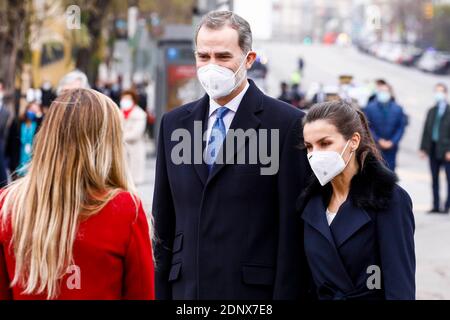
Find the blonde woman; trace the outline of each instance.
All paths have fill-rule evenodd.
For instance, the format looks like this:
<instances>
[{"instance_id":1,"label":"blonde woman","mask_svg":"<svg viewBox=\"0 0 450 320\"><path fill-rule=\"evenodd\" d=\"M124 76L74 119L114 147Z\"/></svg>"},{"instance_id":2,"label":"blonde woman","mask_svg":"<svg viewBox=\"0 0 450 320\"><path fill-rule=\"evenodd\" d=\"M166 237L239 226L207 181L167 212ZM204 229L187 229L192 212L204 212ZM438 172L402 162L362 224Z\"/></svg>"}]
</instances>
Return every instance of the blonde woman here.
<instances>
[{"instance_id":1,"label":"blonde woman","mask_svg":"<svg viewBox=\"0 0 450 320\"><path fill-rule=\"evenodd\" d=\"M111 99L100 93L89 89L66 90L54 101L34 141L33 156L26 174L3 190L0 197L0 299L154 299L154 272L148 223L141 203L134 195L133 184L130 180L125 164L120 111Z\"/></svg>"}]
</instances>

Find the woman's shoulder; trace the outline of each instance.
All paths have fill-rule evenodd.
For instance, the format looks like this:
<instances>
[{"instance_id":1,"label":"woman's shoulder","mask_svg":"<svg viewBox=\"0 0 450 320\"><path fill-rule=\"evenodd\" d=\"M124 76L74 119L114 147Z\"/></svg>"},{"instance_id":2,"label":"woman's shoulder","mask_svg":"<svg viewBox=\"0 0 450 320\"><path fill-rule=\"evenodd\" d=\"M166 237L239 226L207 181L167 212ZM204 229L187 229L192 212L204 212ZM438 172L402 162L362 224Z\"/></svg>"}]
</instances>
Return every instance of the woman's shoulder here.
<instances>
[{"instance_id":1,"label":"woman's shoulder","mask_svg":"<svg viewBox=\"0 0 450 320\"><path fill-rule=\"evenodd\" d=\"M392 196L386 208L378 213L379 220L383 225L383 221L388 224L396 221L403 225L408 221L414 224L414 220L413 203L411 198L407 191L397 184L396 183L392 189Z\"/></svg>"},{"instance_id":2,"label":"woman's shoulder","mask_svg":"<svg viewBox=\"0 0 450 320\"><path fill-rule=\"evenodd\" d=\"M393 203L397 209L399 205L400 206L405 208L409 208L411 211L413 205L412 200L408 192L398 184L395 184L392 191L392 205Z\"/></svg>"},{"instance_id":3,"label":"woman's shoulder","mask_svg":"<svg viewBox=\"0 0 450 320\"><path fill-rule=\"evenodd\" d=\"M139 222L141 215L145 217L145 213L140 204L140 200L131 193L124 191L119 191L106 203L102 209L95 214L88 217L80 222L79 232L85 236L91 235L101 239L102 235L108 239L111 230L114 230L115 238L118 242L127 241L132 228L138 220Z\"/></svg>"},{"instance_id":4,"label":"woman's shoulder","mask_svg":"<svg viewBox=\"0 0 450 320\"><path fill-rule=\"evenodd\" d=\"M108 203L108 205L110 205L114 207L120 207L124 209L130 209L135 210L140 207L141 202L140 198L135 194L129 191L124 190L120 190L116 192L116 193L111 199Z\"/></svg>"}]
</instances>

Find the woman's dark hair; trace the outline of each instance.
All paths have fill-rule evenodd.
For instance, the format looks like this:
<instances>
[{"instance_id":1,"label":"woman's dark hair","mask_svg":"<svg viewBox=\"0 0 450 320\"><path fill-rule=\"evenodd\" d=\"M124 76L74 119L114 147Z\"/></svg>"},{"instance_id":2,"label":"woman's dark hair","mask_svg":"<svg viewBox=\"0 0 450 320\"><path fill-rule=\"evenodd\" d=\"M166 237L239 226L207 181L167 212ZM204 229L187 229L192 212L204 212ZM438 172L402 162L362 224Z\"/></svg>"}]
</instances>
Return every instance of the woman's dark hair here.
<instances>
[{"instance_id":1,"label":"woman's dark hair","mask_svg":"<svg viewBox=\"0 0 450 320\"><path fill-rule=\"evenodd\" d=\"M358 148L356 151L356 158L362 170L366 159L368 155L371 155L380 161L383 161L370 132L368 122L364 114L356 105L340 100L338 101L334 101L319 103L312 106L303 120L303 125L319 120L323 120L327 121L336 127L339 133L343 135L346 140L350 139L356 132L360 134L361 140Z\"/></svg>"}]
</instances>

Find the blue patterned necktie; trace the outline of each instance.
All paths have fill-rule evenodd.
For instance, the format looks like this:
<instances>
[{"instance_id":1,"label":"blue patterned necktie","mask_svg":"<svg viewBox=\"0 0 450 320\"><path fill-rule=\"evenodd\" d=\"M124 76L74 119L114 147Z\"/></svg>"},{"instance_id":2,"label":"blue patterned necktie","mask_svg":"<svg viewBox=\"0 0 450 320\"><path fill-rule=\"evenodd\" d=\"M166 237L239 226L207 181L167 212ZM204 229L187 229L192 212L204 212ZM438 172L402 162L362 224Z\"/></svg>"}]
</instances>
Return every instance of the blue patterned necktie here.
<instances>
[{"instance_id":1,"label":"blue patterned necktie","mask_svg":"<svg viewBox=\"0 0 450 320\"><path fill-rule=\"evenodd\" d=\"M208 140L207 153L205 159L210 173L212 169L214 164L214 163L219 152L226 135L226 130L223 118L230 109L226 107L221 107L216 110L216 119L212 127L209 142Z\"/></svg>"}]
</instances>

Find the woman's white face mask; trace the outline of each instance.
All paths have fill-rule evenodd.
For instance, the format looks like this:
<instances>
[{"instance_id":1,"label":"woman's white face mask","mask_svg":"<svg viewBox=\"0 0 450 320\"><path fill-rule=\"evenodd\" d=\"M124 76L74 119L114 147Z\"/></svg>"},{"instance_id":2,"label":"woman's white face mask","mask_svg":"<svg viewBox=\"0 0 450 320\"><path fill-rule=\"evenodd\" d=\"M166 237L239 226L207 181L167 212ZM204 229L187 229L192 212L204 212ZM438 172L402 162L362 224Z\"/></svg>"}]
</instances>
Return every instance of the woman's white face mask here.
<instances>
[{"instance_id":1,"label":"woman's white face mask","mask_svg":"<svg viewBox=\"0 0 450 320\"><path fill-rule=\"evenodd\" d=\"M133 100L126 98L122 98L120 102L120 106L122 110L130 110L134 105Z\"/></svg>"},{"instance_id":2,"label":"woman's white face mask","mask_svg":"<svg viewBox=\"0 0 450 320\"><path fill-rule=\"evenodd\" d=\"M234 72L228 68L215 64L211 63L199 68L197 71L197 75L200 82L202 86L210 98L214 99L224 97L228 95L240 85L245 77L246 73L246 68L244 72L240 72L241 68L245 64L248 54L248 52L244 58L236 72Z\"/></svg>"},{"instance_id":3,"label":"woman's white face mask","mask_svg":"<svg viewBox=\"0 0 450 320\"><path fill-rule=\"evenodd\" d=\"M335 151L313 151L308 153L307 157L311 167L315 175L319 181L322 186L323 186L329 182L341 173L342 173L350 161L354 151L351 152L349 160L345 162L342 156L347 148L350 141L349 139L346 144L343 150L340 154Z\"/></svg>"}]
</instances>

